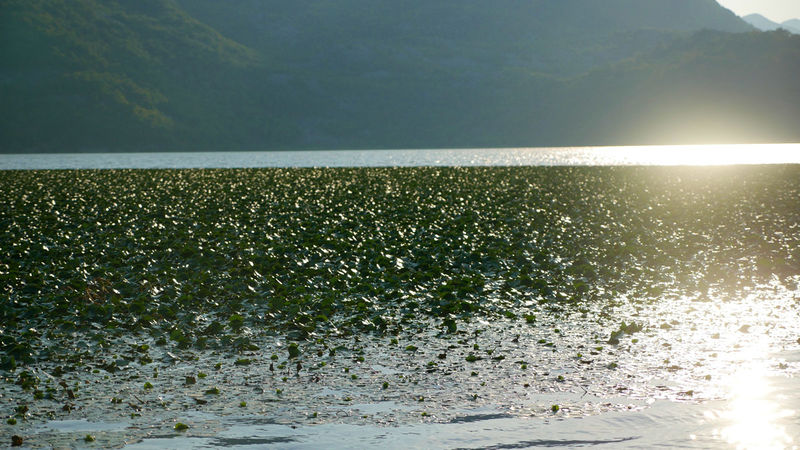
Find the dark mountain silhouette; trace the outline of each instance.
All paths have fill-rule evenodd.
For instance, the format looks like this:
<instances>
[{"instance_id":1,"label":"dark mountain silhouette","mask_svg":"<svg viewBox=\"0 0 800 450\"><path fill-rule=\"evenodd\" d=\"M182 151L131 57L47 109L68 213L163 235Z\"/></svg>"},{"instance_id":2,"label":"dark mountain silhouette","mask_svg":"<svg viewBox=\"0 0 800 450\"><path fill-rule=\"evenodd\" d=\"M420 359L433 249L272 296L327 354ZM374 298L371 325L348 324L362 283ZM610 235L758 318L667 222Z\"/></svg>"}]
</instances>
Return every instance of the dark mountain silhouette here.
<instances>
[{"instance_id":1,"label":"dark mountain silhouette","mask_svg":"<svg viewBox=\"0 0 800 450\"><path fill-rule=\"evenodd\" d=\"M195 150L580 145L737 141L800 141L795 123L800 94L796 78L800 40L784 32L760 33L712 0L497 0L307 0L301 3L272 0L0 0L0 151Z\"/></svg>"},{"instance_id":2,"label":"dark mountain silhouette","mask_svg":"<svg viewBox=\"0 0 800 450\"><path fill-rule=\"evenodd\" d=\"M490 3L480 0L307 0L298 5L279 0L237 0L226 2L214 0L178 0L183 8L221 32L250 47L280 59L313 66L345 65L365 70L383 69L378 63L388 63L388 70L407 66L410 62L418 66L488 64L521 67L550 74L568 75L582 72L597 65L626 58L662 42L674 33L710 29L733 32L752 31L751 27L736 16L710 0L523 0L496 0Z\"/></svg>"}]
</instances>

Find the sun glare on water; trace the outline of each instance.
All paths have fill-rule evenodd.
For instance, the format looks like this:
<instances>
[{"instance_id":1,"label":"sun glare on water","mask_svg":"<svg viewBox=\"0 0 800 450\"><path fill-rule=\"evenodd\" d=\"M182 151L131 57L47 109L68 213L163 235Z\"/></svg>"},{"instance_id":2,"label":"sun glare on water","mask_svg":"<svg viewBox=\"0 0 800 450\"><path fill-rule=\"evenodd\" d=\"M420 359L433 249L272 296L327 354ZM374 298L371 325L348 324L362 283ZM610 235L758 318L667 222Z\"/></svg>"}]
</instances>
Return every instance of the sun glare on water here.
<instances>
[{"instance_id":1,"label":"sun glare on water","mask_svg":"<svg viewBox=\"0 0 800 450\"><path fill-rule=\"evenodd\" d=\"M722 421L725 425L716 431L717 437L738 449L798 449L797 445L781 423L794 416L797 412L786 408L780 402L781 398L770 383L768 371L762 361L750 364L768 351L767 345L752 347L742 355L743 367L730 380L729 384L732 400L726 410L718 413L706 412L706 419L716 419Z\"/></svg>"},{"instance_id":2,"label":"sun glare on water","mask_svg":"<svg viewBox=\"0 0 800 450\"><path fill-rule=\"evenodd\" d=\"M606 158L610 158L618 162L625 162L631 164L660 165L672 166L677 165L702 166L706 165L769 164L777 164L796 163L800 157L798 144L745 144L743 145L700 145L612 147L600 149Z\"/></svg>"}]
</instances>

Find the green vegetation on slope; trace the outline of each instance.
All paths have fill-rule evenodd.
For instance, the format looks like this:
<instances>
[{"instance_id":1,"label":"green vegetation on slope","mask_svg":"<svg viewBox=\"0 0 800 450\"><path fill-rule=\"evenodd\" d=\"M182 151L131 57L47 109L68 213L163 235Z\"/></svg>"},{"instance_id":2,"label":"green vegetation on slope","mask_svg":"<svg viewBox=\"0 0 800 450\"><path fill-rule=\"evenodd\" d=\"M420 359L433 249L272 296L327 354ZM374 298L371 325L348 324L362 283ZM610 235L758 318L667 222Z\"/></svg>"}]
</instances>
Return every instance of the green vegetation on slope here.
<instances>
[{"instance_id":1,"label":"green vegetation on slope","mask_svg":"<svg viewBox=\"0 0 800 450\"><path fill-rule=\"evenodd\" d=\"M240 42L292 64L353 73L412 70L427 73L443 69L488 72L497 67L522 67L527 70L557 75L577 74L597 65L631 56L681 32L688 32L706 29L734 32L751 31L751 27L712 1L617 0L604 2L576 0L554 2L549 0L497 1L488 6L486 2L478 0L438 0L432 1L404 0L312 0L299 4L270 0L238 0L223 2L212 0L178 1L191 14Z\"/></svg>"},{"instance_id":2,"label":"green vegetation on slope","mask_svg":"<svg viewBox=\"0 0 800 450\"><path fill-rule=\"evenodd\" d=\"M0 123L4 148L42 150L75 149L168 149L173 145L198 145L232 127L233 134L246 134L251 131L227 117L233 110L247 111L249 93L241 87L254 84L261 74L254 69L262 62L259 55L191 18L171 2L159 0L102 2L94 0L67 1L5 0L1 3L0 26L3 44L0 48L3 106L0 110Z\"/></svg>"},{"instance_id":3,"label":"green vegetation on slope","mask_svg":"<svg viewBox=\"0 0 800 450\"><path fill-rule=\"evenodd\" d=\"M710 0L669 2L663 0L598 2L589 0L500 2L490 8L482 1L311 1L300 4L268 0L198 1L161 0L100 2L96 0L58 2L3 0L0 4L0 95L0 151L151 150L217 150L339 148L464 147L766 141L800 141L800 132L792 122L800 105L795 73L800 37L777 33L728 33L752 30L748 25Z\"/></svg>"}]
</instances>

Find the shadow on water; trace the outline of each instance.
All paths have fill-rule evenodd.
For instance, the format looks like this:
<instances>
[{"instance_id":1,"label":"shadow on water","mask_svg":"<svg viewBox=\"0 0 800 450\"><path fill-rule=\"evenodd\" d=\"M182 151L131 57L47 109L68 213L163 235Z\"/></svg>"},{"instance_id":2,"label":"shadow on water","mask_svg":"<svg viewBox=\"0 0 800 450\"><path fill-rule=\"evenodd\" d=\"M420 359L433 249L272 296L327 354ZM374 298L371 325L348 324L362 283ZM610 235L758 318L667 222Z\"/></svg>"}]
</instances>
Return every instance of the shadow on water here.
<instances>
[{"instance_id":1,"label":"shadow on water","mask_svg":"<svg viewBox=\"0 0 800 450\"><path fill-rule=\"evenodd\" d=\"M286 437L262 438L254 438L216 438L210 442L211 446L216 447L228 447L251 446L273 445L280 444L286 444L296 442L296 438Z\"/></svg>"},{"instance_id":2,"label":"shadow on water","mask_svg":"<svg viewBox=\"0 0 800 450\"><path fill-rule=\"evenodd\" d=\"M477 422L496 419L511 418L512 416L508 414L479 414L473 415L461 416L453 418L449 423L466 423Z\"/></svg>"},{"instance_id":3,"label":"shadow on water","mask_svg":"<svg viewBox=\"0 0 800 450\"><path fill-rule=\"evenodd\" d=\"M575 448L611 444L618 444L637 439L636 437L610 440L541 440L523 441L512 444L504 444L482 447L483 449L490 450L513 449L536 448L536 447L543 448L564 447Z\"/></svg>"}]
</instances>

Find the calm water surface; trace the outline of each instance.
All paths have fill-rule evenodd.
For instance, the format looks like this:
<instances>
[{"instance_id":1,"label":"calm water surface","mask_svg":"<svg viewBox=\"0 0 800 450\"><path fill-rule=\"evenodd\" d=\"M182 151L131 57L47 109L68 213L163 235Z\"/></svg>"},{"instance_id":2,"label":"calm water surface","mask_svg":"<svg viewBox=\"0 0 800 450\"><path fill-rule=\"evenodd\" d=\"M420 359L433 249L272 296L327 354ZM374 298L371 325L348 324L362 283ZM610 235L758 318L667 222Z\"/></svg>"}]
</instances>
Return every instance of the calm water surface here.
<instances>
[{"instance_id":1,"label":"calm water surface","mask_svg":"<svg viewBox=\"0 0 800 450\"><path fill-rule=\"evenodd\" d=\"M543 166L560 165L583 166L638 165L711 165L752 164L800 164L800 144L750 144L744 145L598 147L552 148L400 150L231 152L100 153L74 154L0 155L0 169L46 169L159 168L246 168L269 167L367 167L420 166Z\"/></svg>"}]
</instances>

